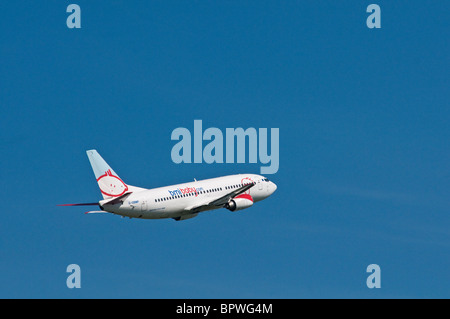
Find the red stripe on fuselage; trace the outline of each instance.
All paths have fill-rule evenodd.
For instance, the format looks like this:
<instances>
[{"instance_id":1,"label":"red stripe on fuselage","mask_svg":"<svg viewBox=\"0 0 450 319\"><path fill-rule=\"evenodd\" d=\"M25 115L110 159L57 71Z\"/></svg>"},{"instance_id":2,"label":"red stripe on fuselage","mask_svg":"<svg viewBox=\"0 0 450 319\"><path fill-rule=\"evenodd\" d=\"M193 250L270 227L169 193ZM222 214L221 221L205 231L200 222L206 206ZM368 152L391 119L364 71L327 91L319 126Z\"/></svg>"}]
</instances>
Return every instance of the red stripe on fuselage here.
<instances>
[{"instance_id":1,"label":"red stripe on fuselage","mask_svg":"<svg viewBox=\"0 0 450 319\"><path fill-rule=\"evenodd\" d=\"M249 200L253 202L253 199L251 195L247 194L243 193L245 194L241 194L235 197L236 199L239 198L243 198Z\"/></svg>"}]
</instances>

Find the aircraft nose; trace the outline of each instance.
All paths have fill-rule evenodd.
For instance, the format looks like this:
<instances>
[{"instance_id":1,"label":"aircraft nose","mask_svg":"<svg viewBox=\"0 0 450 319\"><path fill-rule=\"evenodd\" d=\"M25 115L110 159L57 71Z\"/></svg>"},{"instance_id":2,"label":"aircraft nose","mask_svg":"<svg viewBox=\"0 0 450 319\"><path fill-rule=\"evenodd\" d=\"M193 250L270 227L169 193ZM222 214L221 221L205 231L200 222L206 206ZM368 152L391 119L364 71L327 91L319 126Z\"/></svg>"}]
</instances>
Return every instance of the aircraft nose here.
<instances>
[{"instance_id":1,"label":"aircraft nose","mask_svg":"<svg viewBox=\"0 0 450 319\"><path fill-rule=\"evenodd\" d=\"M276 190L277 188L277 185L275 183L271 182L270 181L271 184L270 191L272 195Z\"/></svg>"}]
</instances>

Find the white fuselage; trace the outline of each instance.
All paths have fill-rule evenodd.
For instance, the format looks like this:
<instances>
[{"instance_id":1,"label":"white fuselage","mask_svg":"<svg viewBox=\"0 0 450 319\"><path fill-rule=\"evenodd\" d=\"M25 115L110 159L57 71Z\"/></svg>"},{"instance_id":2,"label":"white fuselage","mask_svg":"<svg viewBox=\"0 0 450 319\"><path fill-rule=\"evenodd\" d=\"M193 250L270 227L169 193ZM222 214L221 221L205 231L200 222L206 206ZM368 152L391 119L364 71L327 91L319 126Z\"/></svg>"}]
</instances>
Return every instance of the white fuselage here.
<instances>
[{"instance_id":1,"label":"white fuselage","mask_svg":"<svg viewBox=\"0 0 450 319\"><path fill-rule=\"evenodd\" d=\"M145 189L133 192L121 202L111 205L106 205L102 206L102 210L127 217L148 219L175 218L190 214L189 208L211 201L226 195L231 191L249 183L254 183L256 184L244 193L251 196L254 202L260 201L271 195L276 189L276 185L263 176L252 174L240 174L196 181L152 189ZM217 207L209 207L204 210L210 210L223 207L222 205Z\"/></svg>"}]
</instances>

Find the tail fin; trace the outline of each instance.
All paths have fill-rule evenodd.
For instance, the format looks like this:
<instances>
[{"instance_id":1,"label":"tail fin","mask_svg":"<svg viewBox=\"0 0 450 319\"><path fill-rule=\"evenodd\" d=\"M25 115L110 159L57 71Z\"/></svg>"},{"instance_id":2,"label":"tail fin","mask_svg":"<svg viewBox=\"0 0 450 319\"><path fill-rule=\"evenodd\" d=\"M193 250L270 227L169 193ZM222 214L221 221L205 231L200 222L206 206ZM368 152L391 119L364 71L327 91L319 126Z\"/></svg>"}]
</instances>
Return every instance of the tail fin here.
<instances>
[{"instance_id":1,"label":"tail fin","mask_svg":"<svg viewBox=\"0 0 450 319\"><path fill-rule=\"evenodd\" d=\"M101 192L104 199L108 199L121 196L127 192L131 192L129 185L125 184L123 181L106 162L100 155L96 150L88 150L87 154Z\"/></svg>"}]
</instances>

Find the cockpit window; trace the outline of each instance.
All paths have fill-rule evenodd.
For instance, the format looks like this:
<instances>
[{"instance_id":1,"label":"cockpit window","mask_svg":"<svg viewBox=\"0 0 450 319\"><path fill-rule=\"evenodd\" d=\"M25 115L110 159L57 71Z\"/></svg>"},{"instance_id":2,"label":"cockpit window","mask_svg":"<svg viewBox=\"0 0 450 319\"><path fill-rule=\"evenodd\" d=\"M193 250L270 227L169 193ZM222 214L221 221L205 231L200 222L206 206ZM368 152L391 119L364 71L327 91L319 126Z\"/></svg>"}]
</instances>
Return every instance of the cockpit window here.
<instances>
[{"instance_id":1,"label":"cockpit window","mask_svg":"<svg viewBox=\"0 0 450 319\"><path fill-rule=\"evenodd\" d=\"M266 182L269 182L269 179L267 178L262 179Z\"/></svg>"}]
</instances>

